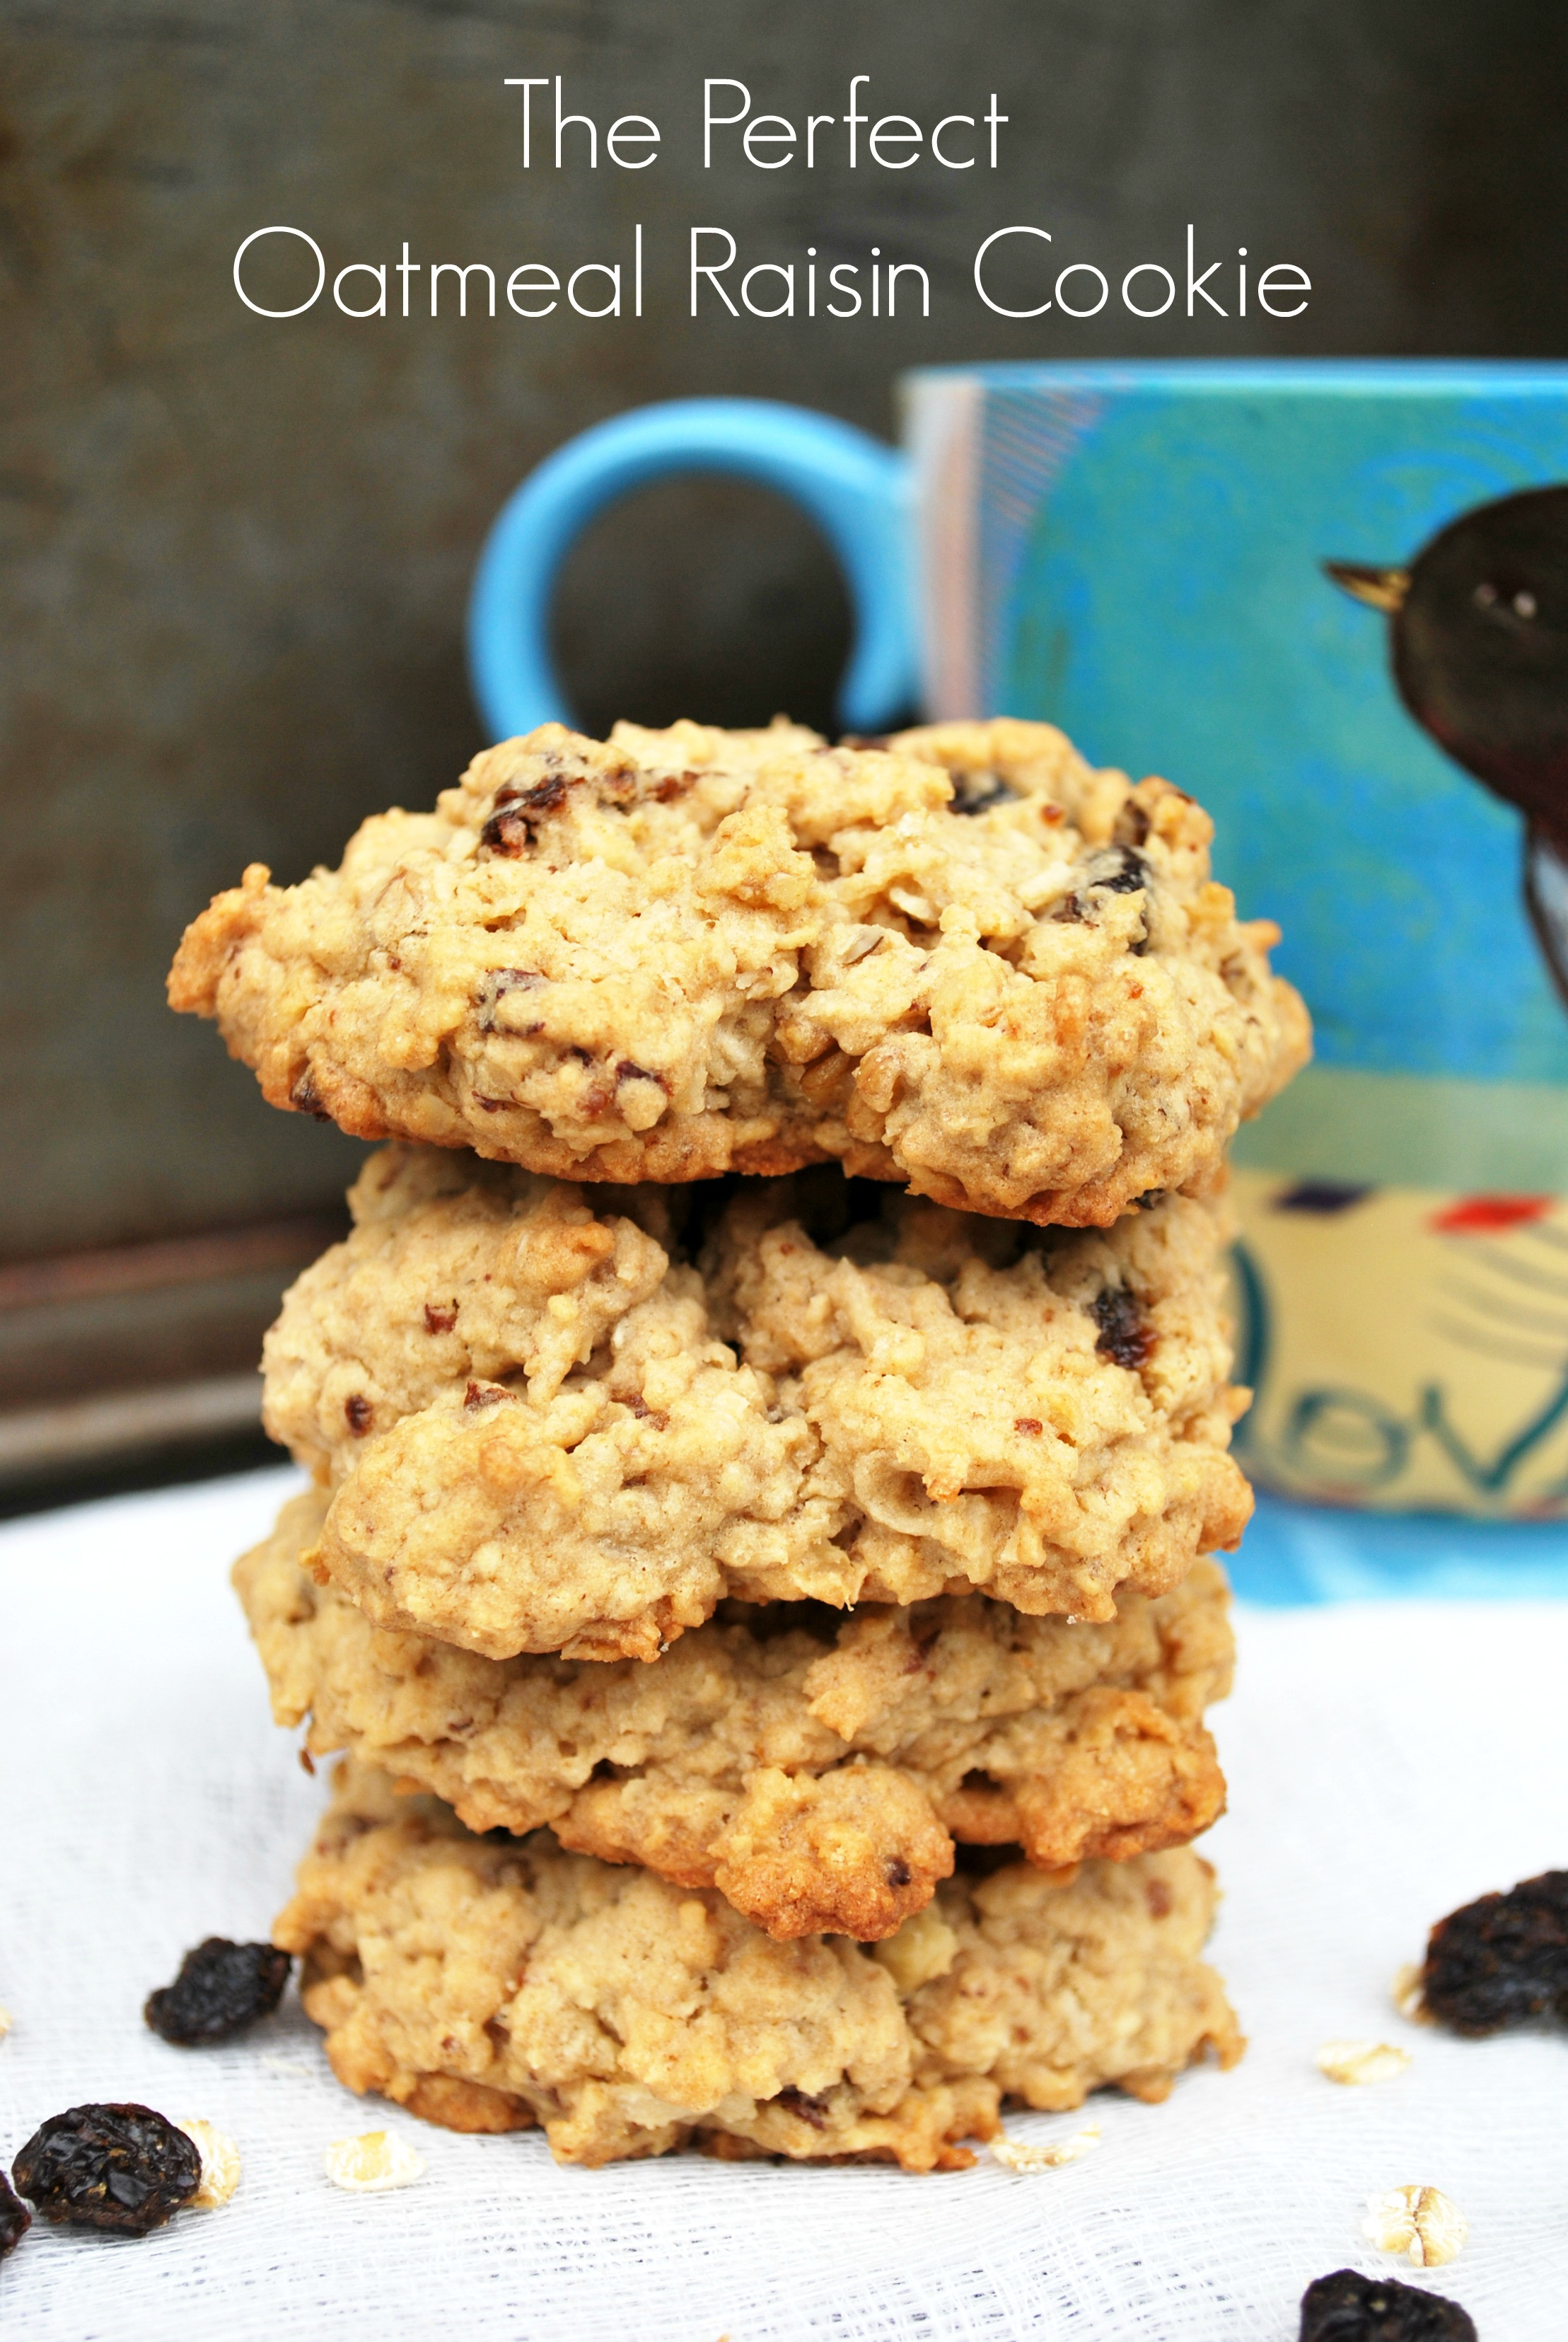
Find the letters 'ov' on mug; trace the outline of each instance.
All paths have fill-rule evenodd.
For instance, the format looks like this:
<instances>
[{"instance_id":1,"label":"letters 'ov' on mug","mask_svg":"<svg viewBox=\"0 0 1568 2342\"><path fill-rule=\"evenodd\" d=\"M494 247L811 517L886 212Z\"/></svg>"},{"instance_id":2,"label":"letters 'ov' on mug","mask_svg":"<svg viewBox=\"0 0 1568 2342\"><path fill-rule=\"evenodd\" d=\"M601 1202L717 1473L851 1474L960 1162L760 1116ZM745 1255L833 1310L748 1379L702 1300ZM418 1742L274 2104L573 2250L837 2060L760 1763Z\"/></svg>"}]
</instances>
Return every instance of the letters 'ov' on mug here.
<instances>
[{"instance_id":1,"label":"letters 'ov' on mug","mask_svg":"<svg viewBox=\"0 0 1568 2342\"><path fill-rule=\"evenodd\" d=\"M844 562L857 624L839 708L847 728L874 733L919 701L933 718L1004 714L1059 723L1094 762L1167 776L1215 816L1217 867L1249 915L1277 918L1285 934L1276 962L1303 989L1316 1020L1317 1060L1237 1142L1239 1373L1259 1394L1242 1436L1253 1475L1275 1488L1336 1503L1538 1516L1568 1513L1568 369L1540 365L1329 364L999 365L917 372L904 382L904 454L832 419L761 402L693 401L634 412L570 442L504 508L480 562L470 626L475 690L496 737L569 716L547 660L548 594L563 553L594 511L646 480L682 470L736 471L797 498Z\"/></svg>"}]
</instances>

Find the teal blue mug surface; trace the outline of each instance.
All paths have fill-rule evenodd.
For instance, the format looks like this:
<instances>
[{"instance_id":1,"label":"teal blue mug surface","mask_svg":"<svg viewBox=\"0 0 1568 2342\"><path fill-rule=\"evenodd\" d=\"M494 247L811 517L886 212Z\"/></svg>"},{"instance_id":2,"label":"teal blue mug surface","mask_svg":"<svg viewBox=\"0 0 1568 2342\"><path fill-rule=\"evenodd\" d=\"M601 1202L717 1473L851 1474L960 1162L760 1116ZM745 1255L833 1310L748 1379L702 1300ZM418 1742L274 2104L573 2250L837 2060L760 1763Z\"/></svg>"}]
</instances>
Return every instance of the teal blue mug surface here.
<instances>
[{"instance_id":1,"label":"teal blue mug surface","mask_svg":"<svg viewBox=\"0 0 1568 2342\"><path fill-rule=\"evenodd\" d=\"M850 585L857 630L839 708L847 729L874 733L918 701L934 719L1004 715L1058 723L1095 762L1167 776L1215 816L1217 875L1284 933L1276 958L1314 1011L1317 1060L1236 1146L1243 1370L1259 1394L1243 1428L1247 1465L1265 1486L1339 1504L1547 1518L1568 1513L1568 367L1503 364L1010 365L920 372L904 380L903 454L828 418L754 401L694 401L634 412L582 435L543 465L504 509L481 561L470 625L475 690L496 737L569 716L547 658L548 596L562 555L594 511L646 480L676 471L735 471L798 497L834 545Z\"/></svg>"}]
</instances>

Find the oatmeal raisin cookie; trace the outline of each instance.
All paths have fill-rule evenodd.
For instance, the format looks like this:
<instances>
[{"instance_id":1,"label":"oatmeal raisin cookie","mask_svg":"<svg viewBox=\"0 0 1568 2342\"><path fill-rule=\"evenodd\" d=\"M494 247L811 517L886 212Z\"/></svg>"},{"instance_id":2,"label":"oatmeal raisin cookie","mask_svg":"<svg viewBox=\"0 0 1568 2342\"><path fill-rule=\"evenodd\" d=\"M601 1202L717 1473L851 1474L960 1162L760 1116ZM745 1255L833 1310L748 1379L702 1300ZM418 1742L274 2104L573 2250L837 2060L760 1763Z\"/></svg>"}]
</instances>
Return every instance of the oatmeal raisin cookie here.
<instances>
[{"instance_id":1,"label":"oatmeal raisin cookie","mask_svg":"<svg viewBox=\"0 0 1568 2342\"><path fill-rule=\"evenodd\" d=\"M824 1170L722 1190L584 1190L438 1150L393 1148L371 1160L350 1196L356 1229L295 1282L265 1347L267 1426L335 1492L310 1567L350 1596L372 1620L504 1659L524 1651L651 1658L725 1598L902 1603L978 1590L1029 1612L1110 1620L1118 1585L1165 1592L1202 1552L1235 1544L1251 1496L1226 1445L1243 1396L1230 1388L1217 1206L1173 1196L1102 1231L1054 1231L958 1214Z\"/></svg>"},{"instance_id":2,"label":"oatmeal raisin cookie","mask_svg":"<svg viewBox=\"0 0 1568 2342\"><path fill-rule=\"evenodd\" d=\"M1014 1864L983 1878L954 1878L890 1940L867 1951L844 1937L819 1935L783 1943L752 1927L717 1895L561 1850L546 1833L522 1839L474 1837L434 1798L396 1799L385 1775L348 1767L274 1939L305 1959L304 1997L340 2080L461 2131L502 2131L542 2124L558 2160L593 2166L698 2143L720 2153L892 2159L913 2170L964 2166L964 2139L995 2135L1002 2101L1066 2110L1106 2083L1145 2099L1164 2098L1183 2068L1211 2048L1228 2066L1243 2047L1219 1978L1199 1959L1216 1900L1210 1867L1188 1849L1085 1866L1070 1881Z\"/></svg>"},{"instance_id":3,"label":"oatmeal raisin cookie","mask_svg":"<svg viewBox=\"0 0 1568 2342\"><path fill-rule=\"evenodd\" d=\"M796 726L734 734L684 722L662 732L621 724L604 745L552 725L484 752L430 813L387 812L364 823L337 868L280 889L258 864L191 925L169 979L173 1006L212 1017L275 1104L330 1116L355 1136L461 1146L558 1177L629 1183L785 1171L828 1158L970 1212L1104 1226L1150 1189L1202 1188L1215 1174L1239 1119L1258 1110L1306 1056L1309 1029L1300 998L1267 967L1273 926L1238 922L1231 893L1209 876L1209 816L1167 782L1093 770L1052 726L1000 721L931 727L875 746L833 747Z\"/></svg>"},{"instance_id":4,"label":"oatmeal raisin cookie","mask_svg":"<svg viewBox=\"0 0 1568 2342\"><path fill-rule=\"evenodd\" d=\"M290 1501L272 1536L236 1563L234 1577L267 1673L276 1721L290 1728L310 1717L306 1746L316 1756L343 1750L448 1802L470 1828L526 1832L546 1824L567 1847L652 1868L683 1887L715 1887L745 1917L781 1938L827 1931L871 1940L893 1934L953 1869L954 1841L1019 1845L1037 1866L1058 1868L1087 1857L1122 1858L1188 1840L1217 1817L1225 1789L1202 1713L1229 1688L1233 1647L1223 1572L1201 1560L1175 1591L1154 1600L1124 1588L1104 1626L1032 1618L979 1596L839 1614L816 1605L738 1606L681 1638L654 1666L530 1656L496 1661L414 1635L375 1628L354 1604L303 1570L300 1556L318 1534L325 1496L316 1490Z\"/></svg>"}]
</instances>

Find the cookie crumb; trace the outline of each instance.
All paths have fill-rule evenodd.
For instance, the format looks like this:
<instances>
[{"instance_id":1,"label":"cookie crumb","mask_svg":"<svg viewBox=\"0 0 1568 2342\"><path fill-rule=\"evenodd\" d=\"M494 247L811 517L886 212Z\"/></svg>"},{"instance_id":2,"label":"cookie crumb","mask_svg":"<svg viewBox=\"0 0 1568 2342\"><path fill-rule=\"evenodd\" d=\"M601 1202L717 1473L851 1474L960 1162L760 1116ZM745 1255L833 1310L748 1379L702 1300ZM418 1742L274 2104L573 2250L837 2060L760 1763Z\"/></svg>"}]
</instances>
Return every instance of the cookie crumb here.
<instances>
[{"instance_id":1,"label":"cookie crumb","mask_svg":"<svg viewBox=\"0 0 1568 2342\"><path fill-rule=\"evenodd\" d=\"M1320 2071L1335 2083L1353 2086L1389 2080L1404 2072L1412 2063L1412 2054L1404 2048L1379 2041L1341 2039L1325 2042L1316 2052L1314 2061Z\"/></svg>"},{"instance_id":2,"label":"cookie crumb","mask_svg":"<svg viewBox=\"0 0 1568 2342\"><path fill-rule=\"evenodd\" d=\"M1027 2143L1000 2137L988 2143L992 2158L1014 2173L1025 2174L1060 2167L1074 2162L1099 2147L1102 2138L1098 2125L1087 2127L1062 2140L1040 2144Z\"/></svg>"},{"instance_id":3,"label":"cookie crumb","mask_svg":"<svg viewBox=\"0 0 1568 2342\"><path fill-rule=\"evenodd\" d=\"M1381 2251L1403 2256L1417 2267L1441 2266L1455 2258L1468 2236L1468 2222L1452 2201L1437 2188L1427 2186L1407 2186L1369 2197L1362 2234Z\"/></svg>"},{"instance_id":4,"label":"cookie crumb","mask_svg":"<svg viewBox=\"0 0 1568 2342\"><path fill-rule=\"evenodd\" d=\"M220 2208L232 2200L239 2184L243 2166L235 2140L202 2118L183 2118L178 2126L195 2144L201 2157L201 2177L197 2188L189 2200L190 2208L203 2210Z\"/></svg>"},{"instance_id":5,"label":"cookie crumb","mask_svg":"<svg viewBox=\"0 0 1568 2342\"><path fill-rule=\"evenodd\" d=\"M1397 2012L1408 2021L1425 2024L1433 2021L1426 2006L1423 1987L1423 1967L1421 1962L1404 1962L1396 1971L1392 1987L1392 1997Z\"/></svg>"},{"instance_id":6,"label":"cookie crumb","mask_svg":"<svg viewBox=\"0 0 1568 2342\"><path fill-rule=\"evenodd\" d=\"M414 2149L382 2129L331 2143L324 2157L326 2175L335 2186L354 2192L380 2192L408 2186L423 2176L427 2167Z\"/></svg>"}]
</instances>

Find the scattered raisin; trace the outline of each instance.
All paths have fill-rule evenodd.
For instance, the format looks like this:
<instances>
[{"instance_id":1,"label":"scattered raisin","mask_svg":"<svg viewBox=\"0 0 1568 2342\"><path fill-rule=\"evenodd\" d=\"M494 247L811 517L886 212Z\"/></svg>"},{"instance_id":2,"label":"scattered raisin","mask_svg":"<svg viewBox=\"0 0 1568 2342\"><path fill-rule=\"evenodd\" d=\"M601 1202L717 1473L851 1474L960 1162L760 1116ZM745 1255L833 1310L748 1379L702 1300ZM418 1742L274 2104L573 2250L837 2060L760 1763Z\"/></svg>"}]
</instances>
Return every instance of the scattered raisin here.
<instances>
[{"instance_id":1,"label":"scattered raisin","mask_svg":"<svg viewBox=\"0 0 1568 2342\"><path fill-rule=\"evenodd\" d=\"M573 782L562 775L554 773L526 791L508 784L497 792L494 810L480 830L480 846L513 857L520 855L534 843L539 820L561 808Z\"/></svg>"},{"instance_id":2,"label":"scattered raisin","mask_svg":"<svg viewBox=\"0 0 1568 2342\"><path fill-rule=\"evenodd\" d=\"M145 2105L130 2104L84 2104L43 2123L16 2156L12 2173L17 2188L49 2222L91 2227L141 2237L162 2225L195 2193L201 2178L201 2157L193 2138Z\"/></svg>"},{"instance_id":3,"label":"scattered raisin","mask_svg":"<svg viewBox=\"0 0 1568 2342\"><path fill-rule=\"evenodd\" d=\"M1433 2017L1463 2035L1481 2036L1548 2014L1568 2021L1568 1872L1557 1869L1522 1882L1507 1894L1489 1894L1447 1916L1432 1929L1421 1981L1424 2005Z\"/></svg>"},{"instance_id":4,"label":"scattered raisin","mask_svg":"<svg viewBox=\"0 0 1568 2342\"><path fill-rule=\"evenodd\" d=\"M1095 1350L1124 1368L1134 1369L1145 1361L1153 1346L1153 1334L1141 1318L1137 1300L1128 1288L1106 1286L1091 1305L1091 1312L1099 1328Z\"/></svg>"},{"instance_id":5,"label":"scattered raisin","mask_svg":"<svg viewBox=\"0 0 1568 2342\"><path fill-rule=\"evenodd\" d=\"M543 987L547 980L537 971L519 967L491 970L484 978L476 997L477 1020L480 1031L488 1033L494 1030L497 1006L506 995L515 992L530 992Z\"/></svg>"},{"instance_id":6,"label":"scattered raisin","mask_svg":"<svg viewBox=\"0 0 1568 2342\"><path fill-rule=\"evenodd\" d=\"M825 2098L808 2097L794 2087L787 2087L777 2094L776 2103L820 2132L825 2126Z\"/></svg>"},{"instance_id":7,"label":"scattered raisin","mask_svg":"<svg viewBox=\"0 0 1568 2342\"><path fill-rule=\"evenodd\" d=\"M317 1120L325 1121L332 1119L324 1106L311 1069L305 1068L292 1085L289 1095L290 1106L295 1110L312 1115Z\"/></svg>"},{"instance_id":8,"label":"scattered raisin","mask_svg":"<svg viewBox=\"0 0 1568 2342\"><path fill-rule=\"evenodd\" d=\"M14 2250L31 2225L31 2215L15 2194L4 2174L0 2171L0 2260Z\"/></svg>"},{"instance_id":9,"label":"scattered raisin","mask_svg":"<svg viewBox=\"0 0 1568 2342\"><path fill-rule=\"evenodd\" d=\"M198 2046L228 2039L276 2009L290 1972L291 1956L265 1943L238 1943L213 1937L185 1955L175 1983L152 1992L145 2006L145 2023L166 2041L183 2046Z\"/></svg>"},{"instance_id":10,"label":"scattered raisin","mask_svg":"<svg viewBox=\"0 0 1568 2342\"><path fill-rule=\"evenodd\" d=\"M886 1876L889 1886L895 1890L905 1888L912 1883L913 1873L909 1865L903 1857L895 1857L889 1860L886 1868Z\"/></svg>"},{"instance_id":11,"label":"scattered raisin","mask_svg":"<svg viewBox=\"0 0 1568 2342\"><path fill-rule=\"evenodd\" d=\"M1144 858L1130 846L1114 846L1096 854L1076 892L1061 901L1051 915L1058 923L1096 923L1093 897L1099 894L1130 894L1148 890L1151 881ZM1149 945L1146 916L1142 932L1128 943L1132 956L1144 956Z\"/></svg>"},{"instance_id":12,"label":"scattered raisin","mask_svg":"<svg viewBox=\"0 0 1568 2342\"><path fill-rule=\"evenodd\" d=\"M426 1302L424 1306L424 1320L426 1331L434 1336L453 1331L458 1315L456 1302L448 1305L439 1305Z\"/></svg>"},{"instance_id":13,"label":"scattered raisin","mask_svg":"<svg viewBox=\"0 0 1568 2342\"><path fill-rule=\"evenodd\" d=\"M642 1066L628 1059L621 1059L615 1068L615 1078L618 1083L633 1079L640 1079L653 1082L666 1091L669 1086L663 1076Z\"/></svg>"},{"instance_id":14,"label":"scattered raisin","mask_svg":"<svg viewBox=\"0 0 1568 2342\"><path fill-rule=\"evenodd\" d=\"M1387 2277L1368 2277L1348 2268L1313 2280L1303 2296L1299 2342L1477 2342L1476 2327L1466 2311L1453 2300Z\"/></svg>"},{"instance_id":15,"label":"scattered raisin","mask_svg":"<svg viewBox=\"0 0 1568 2342\"><path fill-rule=\"evenodd\" d=\"M1095 857L1087 883L1092 886L1112 893L1131 893L1146 890L1149 884L1148 868L1144 857L1130 846L1118 846Z\"/></svg>"},{"instance_id":16,"label":"scattered raisin","mask_svg":"<svg viewBox=\"0 0 1568 2342\"><path fill-rule=\"evenodd\" d=\"M998 804L1013 802L1014 794L1005 782L993 772L957 773L949 771L954 793L951 810L966 816L977 815Z\"/></svg>"},{"instance_id":17,"label":"scattered raisin","mask_svg":"<svg viewBox=\"0 0 1568 2342\"><path fill-rule=\"evenodd\" d=\"M1042 1435L1044 1426L1041 1419L1026 1416L1021 1416L1014 1419L1014 1428L1016 1434L1028 1436L1038 1436Z\"/></svg>"},{"instance_id":18,"label":"scattered raisin","mask_svg":"<svg viewBox=\"0 0 1568 2342\"><path fill-rule=\"evenodd\" d=\"M1148 813L1133 798L1129 796L1116 816L1114 834L1117 841L1134 847L1144 845L1149 835L1151 826Z\"/></svg>"},{"instance_id":19,"label":"scattered raisin","mask_svg":"<svg viewBox=\"0 0 1568 2342\"><path fill-rule=\"evenodd\" d=\"M345 1403L345 1414L350 1431L356 1438L365 1436L372 1427L374 1417L373 1405L362 1395L355 1393Z\"/></svg>"}]
</instances>

